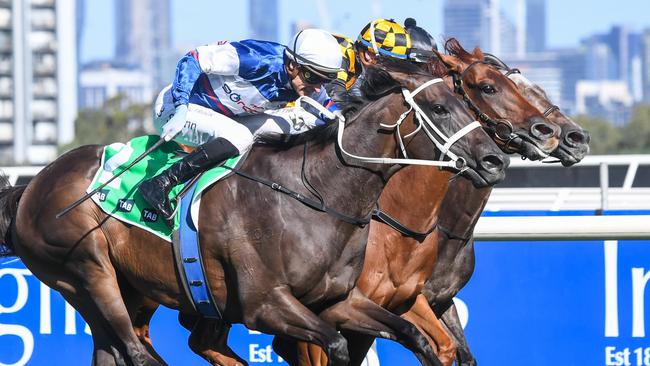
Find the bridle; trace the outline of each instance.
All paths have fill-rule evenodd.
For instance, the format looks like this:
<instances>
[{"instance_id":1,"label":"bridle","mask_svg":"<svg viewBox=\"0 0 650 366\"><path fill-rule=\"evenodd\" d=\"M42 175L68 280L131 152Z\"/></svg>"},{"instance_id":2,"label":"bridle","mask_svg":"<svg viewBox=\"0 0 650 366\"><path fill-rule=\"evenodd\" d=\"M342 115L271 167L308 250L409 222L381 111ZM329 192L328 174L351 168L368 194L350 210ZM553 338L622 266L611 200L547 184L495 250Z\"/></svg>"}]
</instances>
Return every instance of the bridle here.
<instances>
[{"instance_id":1,"label":"bridle","mask_svg":"<svg viewBox=\"0 0 650 366\"><path fill-rule=\"evenodd\" d=\"M513 81L510 77L511 75L516 74L523 76L518 68L511 68L509 67L499 59L497 60L502 63L500 65L493 63L489 62L487 63L497 68L497 69L505 71L504 76ZM554 112L560 110L559 106L553 104L550 106L542 113L544 117L547 117ZM496 58L496 56L491 55L491 56Z\"/></svg>"},{"instance_id":2,"label":"bridle","mask_svg":"<svg viewBox=\"0 0 650 366\"><path fill-rule=\"evenodd\" d=\"M511 68L504 62L496 56L491 54L485 53L484 55L486 60L489 65L493 66L499 70L503 71L503 75L511 81L516 84L516 81L510 76L514 75L518 75L526 80L527 80L521 73L520 69L516 68ZM546 118L556 111L560 111L560 107L554 104L552 104L541 114ZM562 162L559 160L543 160L542 163L557 163Z\"/></svg>"},{"instance_id":3,"label":"bridle","mask_svg":"<svg viewBox=\"0 0 650 366\"><path fill-rule=\"evenodd\" d=\"M519 136L514 133L514 128L512 124L509 120L501 118L495 119L492 118L485 113L481 111L479 107L473 101L465 90L463 84L463 80L471 68L478 64L483 64L491 66L495 66L493 64L487 61L478 60L473 62L461 73L453 71L451 73L454 86L454 91L461 96L470 109L477 115L477 118L485 123L484 129L494 136L500 141L504 143L504 150L507 152L515 152L510 146Z\"/></svg>"},{"instance_id":4,"label":"bridle","mask_svg":"<svg viewBox=\"0 0 650 366\"><path fill-rule=\"evenodd\" d=\"M393 164L404 164L434 166L455 168L462 172L468 168L465 159L458 156L450 150L451 146L461 138L473 130L482 126L478 121L474 121L462 128L451 136L447 137L430 119L422 110L414 98L420 92L430 86L443 82L441 78L435 78L424 83L411 92L407 88L402 88L402 94L409 107L398 119L394 124L380 124L381 127L394 130L400 147L401 152L404 158L385 158L365 157L352 154L344 149L342 139L345 126L345 121L339 119L338 138L337 142L341 152L348 157L361 162L368 163ZM441 153L439 160L409 159L403 140L413 136L423 130L429 138ZM415 112L415 120L419 126L414 131L404 136L401 135L400 128L401 124L411 112ZM450 160L443 161L444 157L449 157Z\"/></svg>"}]
</instances>

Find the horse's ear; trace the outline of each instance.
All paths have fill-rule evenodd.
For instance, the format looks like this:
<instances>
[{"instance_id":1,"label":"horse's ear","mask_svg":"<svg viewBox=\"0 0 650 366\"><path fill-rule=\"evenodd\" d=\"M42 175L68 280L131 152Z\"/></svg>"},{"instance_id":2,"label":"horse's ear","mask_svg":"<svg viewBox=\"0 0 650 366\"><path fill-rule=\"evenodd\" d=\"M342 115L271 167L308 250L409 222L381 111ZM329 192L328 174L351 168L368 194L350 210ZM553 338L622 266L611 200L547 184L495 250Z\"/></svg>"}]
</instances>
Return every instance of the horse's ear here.
<instances>
[{"instance_id":1,"label":"horse's ear","mask_svg":"<svg viewBox=\"0 0 650 366\"><path fill-rule=\"evenodd\" d=\"M438 58L449 70L454 71L459 71L459 68L460 62L458 58L454 56L448 55L446 55L434 50L435 51L433 51Z\"/></svg>"},{"instance_id":2,"label":"horse's ear","mask_svg":"<svg viewBox=\"0 0 650 366\"><path fill-rule=\"evenodd\" d=\"M478 60L482 60L484 59L484 55L482 51L479 47L475 47L472 53Z\"/></svg>"}]
</instances>

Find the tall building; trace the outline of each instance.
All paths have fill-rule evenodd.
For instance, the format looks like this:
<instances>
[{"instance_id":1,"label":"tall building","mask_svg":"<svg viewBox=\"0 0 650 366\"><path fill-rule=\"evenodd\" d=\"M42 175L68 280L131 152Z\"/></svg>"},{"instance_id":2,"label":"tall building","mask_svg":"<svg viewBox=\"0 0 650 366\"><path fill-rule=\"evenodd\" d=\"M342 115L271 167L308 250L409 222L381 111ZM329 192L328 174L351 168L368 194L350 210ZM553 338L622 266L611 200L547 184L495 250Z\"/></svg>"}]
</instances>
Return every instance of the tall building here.
<instances>
[{"instance_id":1,"label":"tall building","mask_svg":"<svg viewBox=\"0 0 650 366\"><path fill-rule=\"evenodd\" d=\"M115 61L137 67L152 77L152 84L157 88L167 85L171 80L173 73L173 63L170 64L172 51L171 40L170 0L115 0L115 23L116 38L115 51Z\"/></svg>"},{"instance_id":2,"label":"tall building","mask_svg":"<svg viewBox=\"0 0 650 366\"><path fill-rule=\"evenodd\" d=\"M634 100L639 102L643 97L643 55L644 51L642 34L631 32L628 28L614 25L608 33L593 35L582 42L587 49L587 77L591 80L624 80Z\"/></svg>"},{"instance_id":3,"label":"tall building","mask_svg":"<svg viewBox=\"0 0 650 366\"><path fill-rule=\"evenodd\" d=\"M516 24L507 17L505 13L501 11L500 17L499 32L497 36L500 40L499 46L499 50L493 52L504 57L508 55L515 55L519 54L518 49L518 45L517 34L518 28Z\"/></svg>"},{"instance_id":4,"label":"tall building","mask_svg":"<svg viewBox=\"0 0 650 366\"><path fill-rule=\"evenodd\" d=\"M533 53L546 51L546 0L526 0L526 50Z\"/></svg>"},{"instance_id":5,"label":"tall building","mask_svg":"<svg viewBox=\"0 0 650 366\"><path fill-rule=\"evenodd\" d=\"M488 12L488 4L489 0L445 0L443 7L444 31L444 36L448 38L453 37L459 40L462 45L467 49L472 49L477 46L485 46L486 42L485 34L489 34L489 24L487 16Z\"/></svg>"},{"instance_id":6,"label":"tall building","mask_svg":"<svg viewBox=\"0 0 650 366\"><path fill-rule=\"evenodd\" d=\"M75 0L0 0L0 164L43 164L57 158L57 145L70 142L74 137L74 121L77 109L77 64L75 14Z\"/></svg>"},{"instance_id":7,"label":"tall building","mask_svg":"<svg viewBox=\"0 0 650 366\"><path fill-rule=\"evenodd\" d=\"M457 38L465 49L470 50L478 46L483 50L500 56L516 54L518 50L518 33L520 29L502 10L500 6L500 0L444 0L444 36Z\"/></svg>"},{"instance_id":8,"label":"tall building","mask_svg":"<svg viewBox=\"0 0 650 366\"><path fill-rule=\"evenodd\" d=\"M642 44L641 69L642 74L643 92L643 101L650 101L650 28L647 28L642 34L641 40Z\"/></svg>"},{"instance_id":9,"label":"tall building","mask_svg":"<svg viewBox=\"0 0 650 366\"><path fill-rule=\"evenodd\" d=\"M79 75L79 105L80 109L101 109L108 100L120 94L124 95L130 103L146 104L152 102L152 96L155 92L151 83L152 81L150 75L139 69L128 65L121 65L108 62L92 62L84 65Z\"/></svg>"},{"instance_id":10,"label":"tall building","mask_svg":"<svg viewBox=\"0 0 650 366\"><path fill-rule=\"evenodd\" d=\"M249 26L251 30L250 38L264 40L279 42L278 13L278 0L250 0L249 5Z\"/></svg>"}]
</instances>

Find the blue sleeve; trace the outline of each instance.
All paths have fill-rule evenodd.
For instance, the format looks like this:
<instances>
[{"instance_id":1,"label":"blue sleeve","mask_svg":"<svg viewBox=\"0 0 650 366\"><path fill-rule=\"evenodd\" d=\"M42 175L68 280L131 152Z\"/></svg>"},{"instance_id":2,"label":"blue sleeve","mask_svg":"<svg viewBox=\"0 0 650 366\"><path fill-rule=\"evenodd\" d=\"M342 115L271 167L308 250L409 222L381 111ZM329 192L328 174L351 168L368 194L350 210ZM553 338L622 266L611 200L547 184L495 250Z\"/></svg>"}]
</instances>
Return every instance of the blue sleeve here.
<instances>
[{"instance_id":1,"label":"blue sleeve","mask_svg":"<svg viewBox=\"0 0 650 366\"><path fill-rule=\"evenodd\" d=\"M190 94L196 82L199 78L202 72L201 68L196 55L196 51L192 51L185 55L177 64L175 78L172 87L172 95L175 106L184 105L188 105Z\"/></svg>"}]
</instances>

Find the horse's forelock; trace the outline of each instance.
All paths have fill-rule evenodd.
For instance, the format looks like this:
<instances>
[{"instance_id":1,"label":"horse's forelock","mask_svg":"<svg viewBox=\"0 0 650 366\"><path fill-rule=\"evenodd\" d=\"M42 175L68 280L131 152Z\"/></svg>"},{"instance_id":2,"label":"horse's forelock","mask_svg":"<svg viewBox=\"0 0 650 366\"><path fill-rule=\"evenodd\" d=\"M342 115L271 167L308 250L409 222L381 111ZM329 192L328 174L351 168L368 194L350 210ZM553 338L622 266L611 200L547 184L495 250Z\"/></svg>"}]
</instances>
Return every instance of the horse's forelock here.
<instances>
[{"instance_id":1,"label":"horse's forelock","mask_svg":"<svg viewBox=\"0 0 650 366\"><path fill-rule=\"evenodd\" d=\"M389 72L382 68L375 66L367 67L366 73L361 86L361 90L364 96L374 99L390 92L399 86L390 74Z\"/></svg>"},{"instance_id":2,"label":"horse's forelock","mask_svg":"<svg viewBox=\"0 0 650 366\"><path fill-rule=\"evenodd\" d=\"M377 65L369 66L365 71L364 82L361 89L365 96L372 99L381 96L405 86L401 80L411 79L415 77L421 77L425 79L430 79L432 75L427 70L420 65L402 60L398 60L386 57L378 58ZM403 75L408 75L408 78L404 78Z\"/></svg>"}]
</instances>

